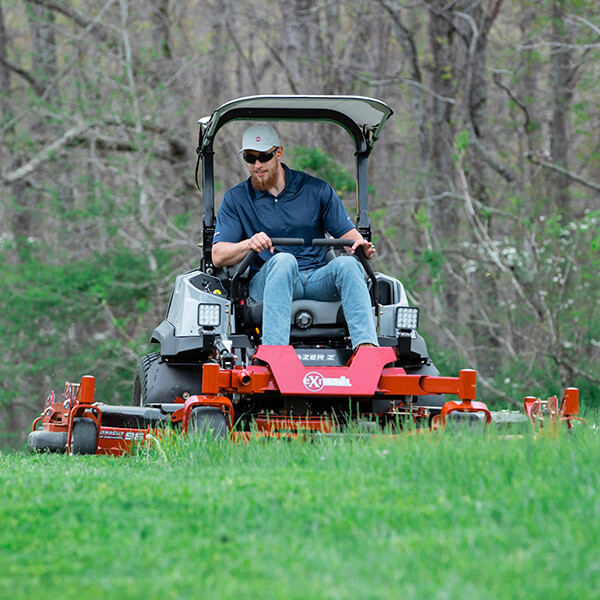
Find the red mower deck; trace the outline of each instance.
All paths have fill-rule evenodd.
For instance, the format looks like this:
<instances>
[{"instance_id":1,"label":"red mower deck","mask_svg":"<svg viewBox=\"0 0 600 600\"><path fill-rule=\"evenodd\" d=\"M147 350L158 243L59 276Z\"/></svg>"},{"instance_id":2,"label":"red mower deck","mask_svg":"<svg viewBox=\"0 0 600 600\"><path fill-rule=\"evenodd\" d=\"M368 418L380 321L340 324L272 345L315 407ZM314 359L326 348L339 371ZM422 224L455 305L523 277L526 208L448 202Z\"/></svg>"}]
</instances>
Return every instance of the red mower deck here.
<instances>
[{"instance_id":1,"label":"red mower deck","mask_svg":"<svg viewBox=\"0 0 600 600\"><path fill-rule=\"evenodd\" d=\"M477 415L487 426L492 423L492 414L485 404L476 400L476 373L472 370L461 370L458 377L409 376L402 368L385 366L395 359L392 348L358 348L345 367L308 367L301 364L292 346L261 346L255 356L266 365L223 369L217 364L204 364L202 390L180 402L161 407L114 407L95 402L95 378L85 375L79 384L67 383L63 395L57 400L53 392L48 396L42 415L34 422L31 436L55 436L57 444L46 449L77 454L106 454L119 456L131 451L133 444L147 441L172 429L189 434L195 410L210 408L225 416L228 437L232 440L247 440L253 436L284 437L312 434L332 434L341 430L335 415L295 415L266 413L254 418L254 429L249 432L236 429L235 398L276 393L285 396L303 395L318 407L319 399L335 396L354 398L392 397L437 394L455 395L456 399L445 402L439 414L432 416L428 410L421 408L412 411L410 404L400 404L380 414L361 414L367 423L397 425L397 430L417 428L436 429L443 427L453 415ZM547 423L564 423L570 429L578 419L578 389L568 388L560 407L556 397L544 402L530 396L525 399L525 412L535 430ZM123 427L105 423L104 415L110 412L112 422L122 409ZM125 425L133 419L139 420L139 427Z\"/></svg>"}]
</instances>

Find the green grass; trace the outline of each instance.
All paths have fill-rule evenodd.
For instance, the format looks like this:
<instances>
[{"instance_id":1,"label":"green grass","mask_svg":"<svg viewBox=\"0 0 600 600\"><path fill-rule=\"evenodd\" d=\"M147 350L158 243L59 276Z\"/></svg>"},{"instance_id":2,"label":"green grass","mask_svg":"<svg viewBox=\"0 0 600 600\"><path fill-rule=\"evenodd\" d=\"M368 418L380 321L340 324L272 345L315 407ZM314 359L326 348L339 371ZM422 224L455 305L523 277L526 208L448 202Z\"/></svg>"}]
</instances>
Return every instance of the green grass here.
<instances>
[{"instance_id":1,"label":"green grass","mask_svg":"<svg viewBox=\"0 0 600 600\"><path fill-rule=\"evenodd\" d=\"M20 599L155 598L362 599L589 599L600 597L600 437L589 428L571 436L509 439L478 435L408 435L391 442L328 440L314 443L276 442L208 446L201 440L180 440L128 458L0 455L0 598Z\"/></svg>"}]
</instances>

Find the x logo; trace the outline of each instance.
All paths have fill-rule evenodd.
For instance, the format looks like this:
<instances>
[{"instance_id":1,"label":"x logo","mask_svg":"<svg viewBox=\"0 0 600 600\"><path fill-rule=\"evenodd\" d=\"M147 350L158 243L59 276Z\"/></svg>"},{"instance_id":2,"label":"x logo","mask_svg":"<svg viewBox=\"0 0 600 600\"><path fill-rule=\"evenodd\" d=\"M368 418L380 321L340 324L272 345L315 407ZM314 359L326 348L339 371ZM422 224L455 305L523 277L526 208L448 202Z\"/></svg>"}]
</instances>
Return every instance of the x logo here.
<instances>
[{"instance_id":1,"label":"x logo","mask_svg":"<svg viewBox=\"0 0 600 600\"><path fill-rule=\"evenodd\" d=\"M303 380L303 383L306 388L311 391L318 391L323 388L324 384L323 377L319 373L315 372L311 372L306 374Z\"/></svg>"}]
</instances>

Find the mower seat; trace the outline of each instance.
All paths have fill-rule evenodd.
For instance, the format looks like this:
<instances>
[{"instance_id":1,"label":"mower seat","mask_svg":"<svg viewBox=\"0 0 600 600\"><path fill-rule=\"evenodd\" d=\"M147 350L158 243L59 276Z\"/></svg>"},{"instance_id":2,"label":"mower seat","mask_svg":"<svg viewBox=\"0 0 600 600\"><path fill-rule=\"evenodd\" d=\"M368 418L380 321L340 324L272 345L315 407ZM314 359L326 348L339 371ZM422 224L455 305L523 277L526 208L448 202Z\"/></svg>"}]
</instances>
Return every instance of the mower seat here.
<instances>
[{"instance_id":1,"label":"mower seat","mask_svg":"<svg viewBox=\"0 0 600 600\"><path fill-rule=\"evenodd\" d=\"M291 341L311 341L327 339L341 339L349 336L348 328L345 319L341 301L320 301L305 299L292 301L291 320L291 331L290 335ZM248 298L244 306L244 319L247 324L260 329L262 325L263 302L257 302Z\"/></svg>"}]
</instances>

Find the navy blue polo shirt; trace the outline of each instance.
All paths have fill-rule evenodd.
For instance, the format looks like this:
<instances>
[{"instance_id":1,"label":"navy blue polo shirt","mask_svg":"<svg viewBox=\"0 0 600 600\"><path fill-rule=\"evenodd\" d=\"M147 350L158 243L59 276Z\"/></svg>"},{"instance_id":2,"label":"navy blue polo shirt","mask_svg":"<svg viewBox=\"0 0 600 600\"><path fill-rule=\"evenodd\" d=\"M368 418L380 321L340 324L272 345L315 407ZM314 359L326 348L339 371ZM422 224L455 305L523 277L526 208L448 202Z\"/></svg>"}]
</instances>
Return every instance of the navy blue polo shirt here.
<instances>
[{"instance_id":1,"label":"navy blue polo shirt","mask_svg":"<svg viewBox=\"0 0 600 600\"><path fill-rule=\"evenodd\" d=\"M306 244L311 244L313 238L325 238L325 231L329 232L334 238L339 238L353 228L354 224L332 186L322 180L303 172L291 170L283 164L286 174L286 187L277 197L266 191L258 191L252 186L250 178L227 191L218 212L213 243L222 241L235 243L251 237L262 230L271 238L282 237L304 238ZM275 251L289 252L296 256L300 270L316 268L326 265L326 247L297 246L276 247ZM272 257L270 251L262 251L259 256L265 261Z\"/></svg>"}]
</instances>

